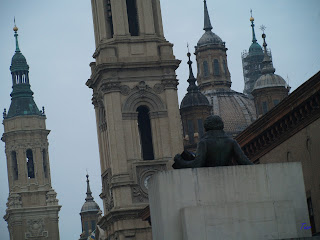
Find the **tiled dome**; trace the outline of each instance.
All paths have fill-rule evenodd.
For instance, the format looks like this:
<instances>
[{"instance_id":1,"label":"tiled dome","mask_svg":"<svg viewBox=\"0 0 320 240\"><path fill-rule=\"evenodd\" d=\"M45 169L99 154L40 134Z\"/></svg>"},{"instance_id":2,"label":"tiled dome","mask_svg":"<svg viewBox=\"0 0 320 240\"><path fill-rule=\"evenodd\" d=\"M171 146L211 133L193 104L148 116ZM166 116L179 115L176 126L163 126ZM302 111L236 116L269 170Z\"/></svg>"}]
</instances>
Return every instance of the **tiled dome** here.
<instances>
[{"instance_id":1,"label":"tiled dome","mask_svg":"<svg viewBox=\"0 0 320 240\"><path fill-rule=\"evenodd\" d=\"M208 101L212 104L213 110L213 114L221 117L224 122L224 130L229 136L233 137L242 131L247 127L254 121L256 120L256 112L254 102L245 95L241 93L231 90L218 89L214 90L203 92L205 96L210 100Z\"/></svg>"}]
</instances>

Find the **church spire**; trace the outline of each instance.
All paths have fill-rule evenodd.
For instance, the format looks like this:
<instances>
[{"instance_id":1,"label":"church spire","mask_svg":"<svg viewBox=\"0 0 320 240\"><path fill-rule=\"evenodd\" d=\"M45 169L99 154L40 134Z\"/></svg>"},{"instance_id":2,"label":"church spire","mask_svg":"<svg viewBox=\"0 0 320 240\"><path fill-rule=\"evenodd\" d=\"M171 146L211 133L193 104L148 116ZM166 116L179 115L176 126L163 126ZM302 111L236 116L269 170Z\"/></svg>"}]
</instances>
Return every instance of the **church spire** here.
<instances>
[{"instance_id":1,"label":"church spire","mask_svg":"<svg viewBox=\"0 0 320 240\"><path fill-rule=\"evenodd\" d=\"M16 40L16 51L14 52L20 52L18 40L18 35L17 30L18 32L18 26L17 28L15 21L15 17L14 20L14 28L13 29L15 33L14 35Z\"/></svg>"},{"instance_id":2,"label":"church spire","mask_svg":"<svg viewBox=\"0 0 320 240\"><path fill-rule=\"evenodd\" d=\"M18 38L18 28L16 25L14 19L14 28L13 28L16 45L15 53L12 58L11 63L10 69L12 77L12 92L10 96L12 97L10 107L8 113L4 118L9 118L17 116L30 115L44 115L39 110L34 101L33 97L33 93L31 90L29 80L29 66L27 63L26 59L22 53L19 47Z\"/></svg>"},{"instance_id":3,"label":"church spire","mask_svg":"<svg viewBox=\"0 0 320 240\"><path fill-rule=\"evenodd\" d=\"M264 34L265 27L263 26L261 26L261 30L263 31L262 37L264 42L263 44L264 50L264 58L262 63L263 65L262 71L261 69L262 74L266 74L271 73L272 75L275 71L275 67L274 69L272 61L267 51L267 44L265 40L266 36L265 32Z\"/></svg>"},{"instance_id":4,"label":"church spire","mask_svg":"<svg viewBox=\"0 0 320 240\"><path fill-rule=\"evenodd\" d=\"M87 193L86 191L87 196L85 200L88 201L93 201L92 193L90 188L89 179L89 175L88 174L86 175L87 181L86 179L87 183Z\"/></svg>"},{"instance_id":5,"label":"church spire","mask_svg":"<svg viewBox=\"0 0 320 240\"><path fill-rule=\"evenodd\" d=\"M199 91L197 86L196 84L196 80L193 73L192 66L192 62L190 58L191 55L189 51L189 47L188 46L188 51L187 55L189 59L187 63L188 63L189 67L189 79L187 80L189 83L189 87L187 89L188 93L189 92Z\"/></svg>"},{"instance_id":6,"label":"church spire","mask_svg":"<svg viewBox=\"0 0 320 240\"><path fill-rule=\"evenodd\" d=\"M256 39L254 27L255 27L254 22L254 18L252 16L252 8L250 11L251 15L250 22L251 20L252 34L252 42L255 43L257 42L257 39Z\"/></svg>"},{"instance_id":7,"label":"church spire","mask_svg":"<svg viewBox=\"0 0 320 240\"><path fill-rule=\"evenodd\" d=\"M212 29L212 27L208 11L207 6L206 0L204 0L204 26L203 30L207 31L211 31Z\"/></svg>"}]
</instances>

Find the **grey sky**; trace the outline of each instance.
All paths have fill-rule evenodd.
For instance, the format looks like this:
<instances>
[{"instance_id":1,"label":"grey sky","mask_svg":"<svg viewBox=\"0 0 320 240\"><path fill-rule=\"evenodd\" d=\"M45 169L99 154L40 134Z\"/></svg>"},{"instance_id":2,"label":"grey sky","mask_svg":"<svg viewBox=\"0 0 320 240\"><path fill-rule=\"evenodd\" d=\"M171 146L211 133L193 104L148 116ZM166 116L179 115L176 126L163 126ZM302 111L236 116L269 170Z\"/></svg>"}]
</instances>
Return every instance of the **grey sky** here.
<instances>
[{"instance_id":1,"label":"grey sky","mask_svg":"<svg viewBox=\"0 0 320 240\"><path fill-rule=\"evenodd\" d=\"M86 189L85 175L88 168L93 196L102 209L102 202L99 197L101 190L100 169L94 111L91 101L91 90L84 85L90 75L89 63L93 61L92 55L95 50L90 0L57 0L53 1L33 0L0 0L0 110L10 107L11 77L9 68L15 48L15 43L12 29L14 15L19 29L20 49L26 58L30 67L30 82L38 108L45 106L47 118L47 128L52 131L49 136L49 153L53 188L58 192L59 203L63 206L60 212L60 240L78 239L81 232L81 226L79 212L84 201ZM288 74L292 91L320 70L320 57L318 44L320 37L320 0L275 0L265 1L232 0L219 1L207 0L213 31L225 41L228 49L228 64L231 75L232 89L241 92L243 91L243 78L241 56L242 51L249 48L251 41L250 8L252 8L256 26L256 33L259 44L262 44L260 25L265 24L268 46L272 52L276 73L286 79ZM191 51L203 33L203 2L199 0L161 0L164 29L166 39L174 44L174 55L182 61L177 73L180 83L178 87L179 101L183 98L187 87L188 70L186 62L187 41ZM0 226L1 239L8 240L7 223L1 218L5 213L8 190L6 161L3 141L0 145ZM0 127L0 136L3 132L3 127Z\"/></svg>"}]
</instances>

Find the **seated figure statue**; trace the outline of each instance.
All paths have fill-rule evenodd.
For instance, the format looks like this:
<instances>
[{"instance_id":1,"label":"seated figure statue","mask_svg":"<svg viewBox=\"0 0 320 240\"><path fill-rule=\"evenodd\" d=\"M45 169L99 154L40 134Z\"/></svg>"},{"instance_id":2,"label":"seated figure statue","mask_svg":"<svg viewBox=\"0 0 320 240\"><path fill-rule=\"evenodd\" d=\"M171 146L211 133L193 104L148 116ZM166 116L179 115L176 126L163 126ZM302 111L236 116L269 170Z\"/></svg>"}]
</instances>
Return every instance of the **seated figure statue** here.
<instances>
[{"instance_id":1,"label":"seated figure statue","mask_svg":"<svg viewBox=\"0 0 320 240\"><path fill-rule=\"evenodd\" d=\"M223 130L224 124L222 120L219 116L215 115L211 115L206 119L204 123L204 127L206 132L199 142L197 148L195 159L187 161L179 154L176 155L174 159L175 162L172 167L176 169L187 168L212 167L224 166L232 165L233 160L240 165L252 165L253 163L246 157L238 143L233 139L227 136Z\"/></svg>"}]
</instances>

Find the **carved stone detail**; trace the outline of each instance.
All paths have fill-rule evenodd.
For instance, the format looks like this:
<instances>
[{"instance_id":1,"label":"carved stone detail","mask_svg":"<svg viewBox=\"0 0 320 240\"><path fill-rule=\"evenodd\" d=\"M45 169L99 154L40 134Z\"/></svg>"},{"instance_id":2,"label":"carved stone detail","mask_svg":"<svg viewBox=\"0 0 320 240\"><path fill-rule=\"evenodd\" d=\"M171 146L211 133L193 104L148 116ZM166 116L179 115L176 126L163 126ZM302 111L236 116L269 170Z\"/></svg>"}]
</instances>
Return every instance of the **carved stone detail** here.
<instances>
[{"instance_id":1,"label":"carved stone detail","mask_svg":"<svg viewBox=\"0 0 320 240\"><path fill-rule=\"evenodd\" d=\"M102 132L107 130L106 116L105 109L104 105L102 100L98 100L98 104L99 110L98 114L99 126L100 131L102 131Z\"/></svg>"},{"instance_id":2,"label":"carved stone detail","mask_svg":"<svg viewBox=\"0 0 320 240\"><path fill-rule=\"evenodd\" d=\"M137 176L137 185L132 187L132 191L133 201L135 203L141 203L148 202L148 193L147 182L150 177L157 172L166 170L166 165L162 164L164 165L153 165L141 166L137 166L136 170Z\"/></svg>"},{"instance_id":3,"label":"carved stone detail","mask_svg":"<svg viewBox=\"0 0 320 240\"><path fill-rule=\"evenodd\" d=\"M129 86L125 85L121 85L120 90L121 94L126 96L129 95L131 90Z\"/></svg>"},{"instance_id":4,"label":"carved stone detail","mask_svg":"<svg viewBox=\"0 0 320 240\"><path fill-rule=\"evenodd\" d=\"M158 114L153 114L163 118L167 113L165 104L163 102L160 97L156 94L155 94L153 89L148 86L144 81L140 81L138 85L131 90L131 92L125 101L122 108L123 118L124 119L136 119L136 110L138 106L144 105L148 107L150 111L150 114L155 113L160 113Z\"/></svg>"},{"instance_id":5,"label":"carved stone detail","mask_svg":"<svg viewBox=\"0 0 320 240\"><path fill-rule=\"evenodd\" d=\"M59 202L57 198L56 199L57 194L52 188L51 190L47 192L46 196L46 200L47 206L54 206L58 205L58 201Z\"/></svg>"},{"instance_id":6,"label":"carved stone detail","mask_svg":"<svg viewBox=\"0 0 320 240\"><path fill-rule=\"evenodd\" d=\"M105 81L101 86L99 90L101 90L98 92L107 93L117 91L121 91L121 86L119 81Z\"/></svg>"},{"instance_id":7,"label":"carved stone detail","mask_svg":"<svg viewBox=\"0 0 320 240\"><path fill-rule=\"evenodd\" d=\"M41 237L48 237L48 232L44 230L44 220L41 218L37 219L31 219L27 220L27 226L28 232L25 233L25 239L31 239Z\"/></svg>"},{"instance_id":8,"label":"carved stone detail","mask_svg":"<svg viewBox=\"0 0 320 240\"><path fill-rule=\"evenodd\" d=\"M113 195L111 187L111 168L107 169L105 174L103 175L102 180L102 194L101 192L100 197L103 201L104 200L106 210L109 211L114 207Z\"/></svg>"},{"instance_id":9,"label":"carved stone detail","mask_svg":"<svg viewBox=\"0 0 320 240\"><path fill-rule=\"evenodd\" d=\"M169 78L171 79L164 79L162 80L162 84L163 84L165 88L170 88L177 89L177 85L179 84L177 79L173 78Z\"/></svg>"},{"instance_id":10,"label":"carved stone detail","mask_svg":"<svg viewBox=\"0 0 320 240\"><path fill-rule=\"evenodd\" d=\"M13 209L22 208L22 206L21 195L17 193L10 193L8 199L8 201L6 205L7 205L8 209Z\"/></svg>"},{"instance_id":11,"label":"carved stone detail","mask_svg":"<svg viewBox=\"0 0 320 240\"><path fill-rule=\"evenodd\" d=\"M159 94L163 92L165 88L166 87L162 84L157 83L157 84L154 85L153 89L155 93Z\"/></svg>"}]
</instances>

